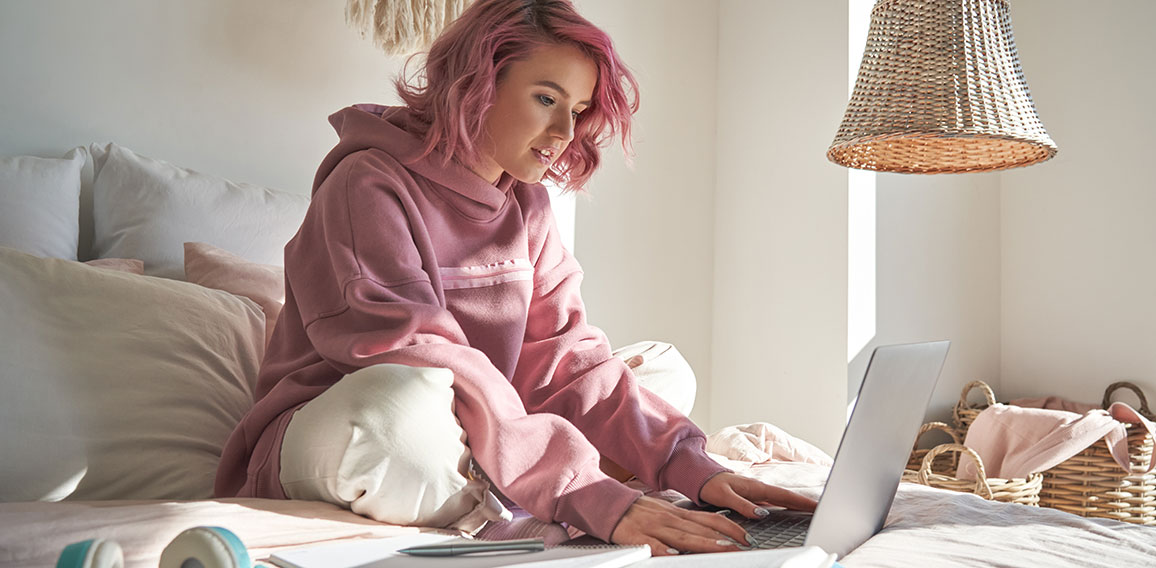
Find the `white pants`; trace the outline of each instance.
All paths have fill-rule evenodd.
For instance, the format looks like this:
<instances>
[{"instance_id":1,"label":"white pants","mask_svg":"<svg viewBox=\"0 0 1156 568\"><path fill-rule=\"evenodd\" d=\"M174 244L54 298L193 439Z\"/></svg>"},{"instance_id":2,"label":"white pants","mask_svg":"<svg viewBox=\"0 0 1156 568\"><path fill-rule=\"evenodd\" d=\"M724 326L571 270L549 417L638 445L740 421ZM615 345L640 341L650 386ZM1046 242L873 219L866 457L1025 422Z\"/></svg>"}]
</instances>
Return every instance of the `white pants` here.
<instances>
[{"instance_id":1,"label":"white pants","mask_svg":"<svg viewBox=\"0 0 1156 568\"><path fill-rule=\"evenodd\" d=\"M471 457L464 432L453 411L452 371L442 368L423 368L398 365L376 365L353 372L297 411L290 420L281 448L280 481L288 498L329 502L370 518L391 524L454 528L473 533L490 520L508 519L510 514L488 489L488 484L469 473ZM657 394L685 414L691 412L697 384L691 367L671 344L644 341L615 351L633 370L641 386Z\"/></svg>"}]
</instances>

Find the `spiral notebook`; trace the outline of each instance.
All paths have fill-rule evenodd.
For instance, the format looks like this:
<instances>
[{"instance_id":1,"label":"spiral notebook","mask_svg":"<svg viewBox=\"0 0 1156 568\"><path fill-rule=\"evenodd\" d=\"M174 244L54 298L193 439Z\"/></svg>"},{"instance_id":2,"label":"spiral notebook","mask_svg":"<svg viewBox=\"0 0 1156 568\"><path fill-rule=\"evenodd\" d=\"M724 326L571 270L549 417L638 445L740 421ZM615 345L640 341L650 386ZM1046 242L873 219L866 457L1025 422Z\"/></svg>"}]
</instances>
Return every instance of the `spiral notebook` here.
<instances>
[{"instance_id":1,"label":"spiral notebook","mask_svg":"<svg viewBox=\"0 0 1156 568\"><path fill-rule=\"evenodd\" d=\"M269 562L282 568L389 568L393 567L422 568L495 568L505 566L515 566L521 568L620 568L650 558L650 549L646 546L555 546L539 552L524 552L464 555L449 557L419 557L402 554L396 551L407 547L433 544L456 539L460 537L439 534L424 533L412 535L379 539L363 539L337 542L278 552L270 555Z\"/></svg>"}]
</instances>

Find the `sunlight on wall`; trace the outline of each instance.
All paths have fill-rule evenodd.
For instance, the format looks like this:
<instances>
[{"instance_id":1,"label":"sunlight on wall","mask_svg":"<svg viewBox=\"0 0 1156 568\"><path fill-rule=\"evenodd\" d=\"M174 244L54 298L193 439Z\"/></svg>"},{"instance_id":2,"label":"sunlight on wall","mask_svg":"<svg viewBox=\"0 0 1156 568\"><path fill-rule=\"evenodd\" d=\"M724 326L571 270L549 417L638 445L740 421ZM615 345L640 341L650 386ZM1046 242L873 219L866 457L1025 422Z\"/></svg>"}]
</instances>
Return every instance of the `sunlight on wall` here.
<instances>
[{"instance_id":1,"label":"sunlight on wall","mask_svg":"<svg viewBox=\"0 0 1156 568\"><path fill-rule=\"evenodd\" d=\"M564 245L573 255L574 249L576 202L576 193L565 194L553 184L543 181L543 185L549 190L551 206Z\"/></svg>"},{"instance_id":2,"label":"sunlight on wall","mask_svg":"<svg viewBox=\"0 0 1156 568\"><path fill-rule=\"evenodd\" d=\"M850 170L848 177L848 339L847 361L851 362L874 338L876 330L876 202L875 173L861 170Z\"/></svg>"},{"instance_id":3,"label":"sunlight on wall","mask_svg":"<svg viewBox=\"0 0 1156 568\"><path fill-rule=\"evenodd\" d=\"M876 332L876 176L874 171L848 169L848 313L847 362L851 362L870 344ZM873 0L848 0L848 98L853 91L869 28ZM856 389L849 388L847 414L848 419L855 402Z\"/></svg>"}]
</instances>

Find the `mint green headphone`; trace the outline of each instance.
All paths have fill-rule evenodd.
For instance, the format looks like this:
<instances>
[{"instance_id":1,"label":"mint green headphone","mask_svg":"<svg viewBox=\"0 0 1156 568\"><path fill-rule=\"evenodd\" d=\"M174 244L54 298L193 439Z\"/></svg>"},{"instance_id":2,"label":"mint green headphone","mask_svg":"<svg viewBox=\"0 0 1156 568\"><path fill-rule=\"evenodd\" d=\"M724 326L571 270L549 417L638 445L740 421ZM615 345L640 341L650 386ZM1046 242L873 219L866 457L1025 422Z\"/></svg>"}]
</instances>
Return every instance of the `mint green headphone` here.
<instances>
[{"instance_id":1,"label":"mint green headphone","mask_svg":"<svg viewBox=\"0 0 1156 568\"><path fill-rule=\"evenodd\" d=\"M221 527L200 526L185 530L166 546L160 557L159 568L252 568L252 563L247 550L241 540L233 532ZM114 541L97 538L74 543L64 547L55 568L124 568L124 558L122 548Z\"/></svg>"}]
</instances>

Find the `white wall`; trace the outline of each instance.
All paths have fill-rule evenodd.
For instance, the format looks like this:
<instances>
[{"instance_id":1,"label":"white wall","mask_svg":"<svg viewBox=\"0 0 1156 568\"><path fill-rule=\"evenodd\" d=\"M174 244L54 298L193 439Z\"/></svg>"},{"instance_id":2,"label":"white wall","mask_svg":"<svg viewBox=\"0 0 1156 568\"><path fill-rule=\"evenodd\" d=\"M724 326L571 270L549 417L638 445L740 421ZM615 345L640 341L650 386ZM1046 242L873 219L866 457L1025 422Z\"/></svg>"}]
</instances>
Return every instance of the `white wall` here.
<instances>
[{"instance_id":1,"label":"white wall","mask_svg":"<svg viewBox=\"0 0 1156 568\"><path fill-rule=\"evenodd\" d=\"M1150 24L1156 19L1156 3L1146 0L1116 0L1091 4L1076 1L1016 0L1012 13L1022 64L1043 122L1060 149L1052 162L1002 174L1002 396L1031 396L1056 393L1087 402L1099 402L1106 384L1125 379L1143 386L1149 396L1156 396L1156 261L1152 251L1156 241L1156 195L1152 180L1151 132L1156 132L1156 112L1151 104L1156 82L1151 63L1156 47Z\"/></svg>"},{"instance_id":2,"label":"white wall","mask_svg":"<svg viewBox=\"0 0 1156 568\"><path fill-rule=\"evenodd\" d=\"M359 102L396 102L391 80L401 59L388 59L344 24L343 3L269 0L180 2L174 1L111 0L100 2L53 0L49 2L3 2L0 13L0 155L28 154L59 157L68 147L113 141L149 156L208 173L308 195L317 165L337 138L325 117L342 107ZM91 227L85 226L82 240L91 241Z\"/></svg>"},{"instance_id":3,"label":"white wall","mask_svg":"<svg viewBox=\"0 0 1156 568\"><path fill-rule=\"evenodd\" d=\"M0 86L0 152L57 152L70 146L110 140L145 153L222 176L308 194L316 164L337 139L325 118L332 112L354 102L389 102L397 100L389 80L399 64L375 50L344 23L342 3L270 0L177 2L173 1L110 0L106 1L55 0L39 2L4 2L0 8L0 68L5 74Z\"/></svg>"},{"instance_id":4,"label":"white wall","mask_svg":"<svg viewBox=\"0 0 1156 568\"><path fill-rule=\"evenodd\" d=\"M772 422L833 452L842 429L846 393L847 291L847 171L826 161L825 153L846 105L847 11L845 2L766 2L750 0L725 0L720 3L719 33L717 181L715 191L714 305L711 425L715 426L758 421Z\"/></svg>"},{"instance_id":5,"label":"white wall","mask_svg":"<svg viewBox=\"0 0 1156 568\"><path fill-rule=\"evenodd\" d=\"M953 341L927 413L928 420L951 421L951 410L966 383L980 378L1000 391L1000 204L997 174L934 175L877 174L876 334L849 366L849 389L857 389L872 349L880 345L946 339ZM982 400L978 392L973 400Z\"/></svg>"},{"instance_id":6,"label":"white wall","mask_svg":"<svg viewBox=\"0 0 1156 568\"><path fill-rule=\"evenodd\" d=\"M715 74L718 46L718 5L698 0L578 0L582 13L609 33L640 84L641 104L636 120L634 167L628 167L616 147L605 152L606 163L590 184L588 195L578 197L575 252L585 271L583 294L591 322L603 329L616 346L649 339L673 342L695 370L699 381L698 396L691 418L709 429L713 392L711 340L713 228L715 169Z\"/></svg>"}]
</instances>

